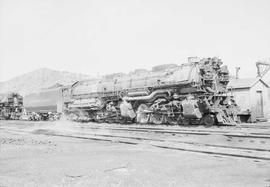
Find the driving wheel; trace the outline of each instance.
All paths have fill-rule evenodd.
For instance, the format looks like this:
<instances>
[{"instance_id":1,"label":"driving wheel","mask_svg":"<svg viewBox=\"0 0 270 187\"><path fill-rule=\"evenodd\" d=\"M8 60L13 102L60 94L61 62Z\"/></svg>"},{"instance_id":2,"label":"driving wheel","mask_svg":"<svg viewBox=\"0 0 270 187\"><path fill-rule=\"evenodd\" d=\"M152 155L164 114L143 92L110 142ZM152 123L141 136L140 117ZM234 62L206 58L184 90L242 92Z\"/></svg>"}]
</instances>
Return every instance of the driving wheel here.
<instances>
[{"instance_id":1,"label":"driving wheel","mask_svg":"<svg viewBox=\"0 0 270 187\"><path fill-rule=\"evenodd\" d=\"M150 116L150 114L146 112L150 109L149 108L146 104L140 104L137 110L137 114L136 119L137 123L145 124L148 123Z\"/></svg>"}]
</instances>

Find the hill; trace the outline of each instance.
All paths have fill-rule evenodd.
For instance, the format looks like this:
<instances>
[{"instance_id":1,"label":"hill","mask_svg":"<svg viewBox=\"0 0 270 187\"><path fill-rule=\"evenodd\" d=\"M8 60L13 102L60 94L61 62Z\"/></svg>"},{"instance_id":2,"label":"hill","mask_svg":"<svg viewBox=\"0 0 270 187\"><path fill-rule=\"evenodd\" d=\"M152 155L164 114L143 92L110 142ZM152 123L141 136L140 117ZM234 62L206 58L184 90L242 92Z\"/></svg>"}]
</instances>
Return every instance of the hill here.
<instances>
[{"instance_id":1,"label":"hill","mask_svg":"<svg viewBox=\"0 0 270 187\"><path fill-rule=\"evenodd\" d=\"M74 83L74 82L79 80L88 79L90 76L82 74L72 73L64 71L58 71L46 68L43 68L18 76L5 82L1 82L0 85L0 93L13 92L17 92L23 95L40 91L43 88L47 88L52 86L56 84L61 84L66 85Z\"/></svg>"}]
</instances>

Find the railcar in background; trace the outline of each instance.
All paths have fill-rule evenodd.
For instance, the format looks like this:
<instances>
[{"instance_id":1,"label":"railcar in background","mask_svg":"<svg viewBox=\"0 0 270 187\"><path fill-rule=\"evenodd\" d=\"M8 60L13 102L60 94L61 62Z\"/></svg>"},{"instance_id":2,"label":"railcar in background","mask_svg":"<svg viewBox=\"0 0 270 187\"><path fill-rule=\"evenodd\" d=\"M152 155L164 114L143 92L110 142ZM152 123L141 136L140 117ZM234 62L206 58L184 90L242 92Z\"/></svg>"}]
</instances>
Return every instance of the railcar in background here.
<instances>
[{"instance_id":1,"label":"railcar in background","mask_svg":"<svg viewBox=\"0 0 270 187\"><path fill-rule=\"evenodd\" d=\"M62 106L61 89L62 85L58 84L49 88L43 89L40 92L27 95L24 98L24 107L26 112L25 114L25 118L31 120L54 120L59 119L62 112Z\"/></svg>"}]
</instances>

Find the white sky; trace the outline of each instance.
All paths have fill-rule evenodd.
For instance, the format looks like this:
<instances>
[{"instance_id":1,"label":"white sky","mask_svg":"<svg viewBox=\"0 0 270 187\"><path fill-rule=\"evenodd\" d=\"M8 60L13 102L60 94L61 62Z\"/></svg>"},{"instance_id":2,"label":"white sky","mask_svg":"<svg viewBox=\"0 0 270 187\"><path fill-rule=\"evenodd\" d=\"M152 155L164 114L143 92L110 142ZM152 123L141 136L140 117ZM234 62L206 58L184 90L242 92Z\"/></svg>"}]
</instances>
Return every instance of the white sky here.
<instances>
[{"instance_id":1,"label":"white sky","mask_svg":"<svg viewBox=\"0 0 270 187\"><path fill-rule=\"evenodd\" d=\"M145 68L149 69L153 66L166 63L178 63L185 62L188 56L197 56L201 57L218 56L228 65L233 72L235 66L241 66L240 77L246 77L255 76L256 72L255 61L270 57L270 0L264 0L178 0L91 0L0 0L0 81L7 80L15 76L44 67L60 70L83 73L92 75L122 72L128 72L137 68Z\"/></svg>"}]
</instances>

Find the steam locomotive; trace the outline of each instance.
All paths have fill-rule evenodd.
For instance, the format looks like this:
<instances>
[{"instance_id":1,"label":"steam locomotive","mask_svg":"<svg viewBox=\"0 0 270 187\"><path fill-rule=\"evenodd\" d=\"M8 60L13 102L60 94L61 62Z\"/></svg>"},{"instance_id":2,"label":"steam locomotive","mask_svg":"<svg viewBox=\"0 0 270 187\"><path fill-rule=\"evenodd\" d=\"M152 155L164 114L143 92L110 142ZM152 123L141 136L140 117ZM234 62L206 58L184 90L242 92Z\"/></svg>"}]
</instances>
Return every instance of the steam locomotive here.
<instances>
[{"instance_id":1,"label":"steam locomotive","mask_svg":"<svg viewBox=\"0 0 270 187\"><path fill-rule=\"evenodd\" d=\"M200 59L196 57L190 57L188 62L180 65L172 64L161 65L153 67L151 71L139 69L127 74L120 73L108 75L98 79L94 79L79 81L69 86L56 85L50 88L42 90L40 93L31 94L24 97L24 108L31 114L30 119L36 120L59 119L61 114L71 120L80 121L89 121L114 123L124 123L134 122L142 124L150 123L157 124L185 125L194 124L200 124L208 126L217 125L235 125L237 120L237 114L239 109L232 96L229 95L226 87L229 81L229 75L227 67L223 65L221 59L217 58L206 58ZM14 94L9 97L8 102L0 102L1 110L1 115L6 119L22 112L22 97L18 95Z\"/></svg>"},{"instance_id":2,"label":"steam locomotive","mask_svg":"<svg viewBox=\"0 0 270 187\"><path fill-rule=\"evenodd\" d=\"M180 65L170 64L153 67L151 71L140 69L128 74L119 73L105 76L100 79L95 79L79 81L70 86L61 88L62 100L62 106L63 112L69 119L83 121L110 122L121 122L125 123L130 122L135 122L143 124L149 123L160 124L171 124L173 125L182 124L186 125L191 124L202 124L208 126L216 124L221 125L236 125L238 107L232 97L228 95L226 87L229 81L229 75L227 66L223 66L220 58L205 58L201 59L192 57L188 59L188 62Z\"/></svg>"},{"instance_id":3,"label":"steam locomotive","mask_svg":"<svg viewBox=\"0 0 270 187\"><path fill-rule=\"evenodd\" d=\"M17 93L7 93L9 94L4 94L0 95L0 119L20 119L20 117L23 111L23 97Z\"/></svg>"}]
</instances>

